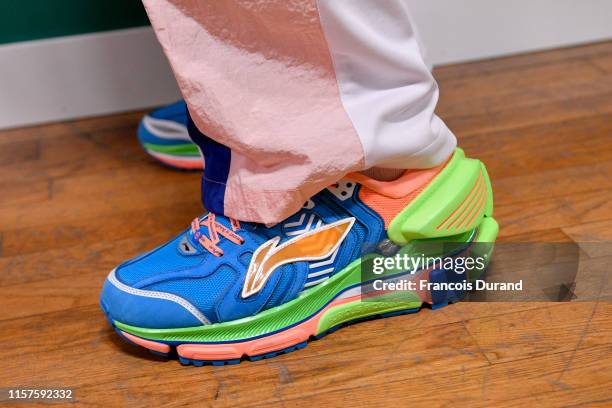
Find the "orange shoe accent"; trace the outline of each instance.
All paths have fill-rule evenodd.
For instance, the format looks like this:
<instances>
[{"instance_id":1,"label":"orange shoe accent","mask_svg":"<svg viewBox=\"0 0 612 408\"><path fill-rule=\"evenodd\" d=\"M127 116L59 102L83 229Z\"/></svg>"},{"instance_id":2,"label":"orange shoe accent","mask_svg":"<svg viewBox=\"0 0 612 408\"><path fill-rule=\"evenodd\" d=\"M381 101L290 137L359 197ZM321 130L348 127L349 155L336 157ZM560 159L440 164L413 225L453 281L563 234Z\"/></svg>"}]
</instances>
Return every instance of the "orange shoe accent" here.
<instances>
[{"instance_id":1,"label":"orange shoe accent","mask_svg":"<svg viewBox=\"0 0 612 408\"><path fill-rule=\"evenodd\" d=\"M125 332L121 330L121 334L129 340L134 343L150 350L156 351L162 353L170 353L170 346L166 344L144 339Z\"/></svg>"},{"instance_id":2,"label":"orange shoe accent","mask_svg":"<svg viewBox=\"0 0 612 408\"><path fill-rule=\"evenodd\" d=\"M382 181L376 180L359 173L351 173L345 177L362 185L359 193L359 198L367 205L378 213L384 220L385 228L388 228L389 224L397 215L404 208L422 192L429 184L444 168L448 162L448 159L445 163L433 168L421 170L408 170L398 179L391 181Z\"/></svg>"},{"instance_id":3,"label":"orange shoe accent","mask_svg":"<svg viewBox=\"0 0 612 408\"><path fill-rule=\"evenodd\" d=\"M474 223L476 219L484 209L487 199L486 188L486 184L483 188L477 203L470 212L461 223L459 226L460 229L465 224L467 228L470 228L473 223Z\"/></svg>"},{"instance_id":4,"label":"orange shoe accent","mask_svg":"<svg viewBox=\"0 0 612 408\"><path fill-rule=\"evenodd\" d=\"M450 230L457 222L462 221L458 227L460 227L469 219L475 208L479 209L474 215L478 214L480 209L484 206L486 199L483 203L483 198L486 198L486 185L482 171L481 171L476 182L468 194L455 210L441 223L436 228L438 231L446 225L446 230Z\"/></svg>"},{"instance_id":5,"label":"orange shoe accent","mask_svg":"<svg viewBox=\"0 0 612 408\"><path fill-rule=\"evenodd\" d=\"M244 355L251 356L255 356L271 352L278 351L308 340L310 336L316 335L319 321L326 311L334 307L347 303L361 300L361 295L348 298L335 300L314 316L307 320L287 330L257 339L240 342L219 344L183 344L177 346L177 352L179 356L186 358L198 360L219 360L236 359L240 358Z\"/></svg>"},{"instance_id":6,"label":"orange shoe accent","mask_svg":"<svg viewBox=\"0 0 612 408\"><path fill-rule=\"evenodd\" d=\"M273 238L261 245L254 253L247 271L241 297L246 298L260 291L276 269L284 264L306 260L319 260L330 256L343 242L354 223L355 218L346 218L324 226L316 228L278 245L279 237Z\"/></svg>"}]
</instances>

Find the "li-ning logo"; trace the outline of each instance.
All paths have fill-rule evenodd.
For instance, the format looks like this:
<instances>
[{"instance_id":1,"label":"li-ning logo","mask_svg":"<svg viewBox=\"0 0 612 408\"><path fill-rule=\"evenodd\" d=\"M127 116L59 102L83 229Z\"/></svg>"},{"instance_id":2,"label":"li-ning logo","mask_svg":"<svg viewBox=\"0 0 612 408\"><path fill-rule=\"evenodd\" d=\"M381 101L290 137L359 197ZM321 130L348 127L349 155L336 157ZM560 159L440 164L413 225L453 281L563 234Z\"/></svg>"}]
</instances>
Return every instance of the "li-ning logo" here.
<instances>
[{"instance_id":1,"label":"li-ning logo","mask_svg":"<svg viewBox=\"0 0 612 408\"><path fill-rule=\"evenodd\" d=\"M279 245L280 237L275 237L260 246L253 255L246 275L241 297L246 298L259 292L264 286L274 271L279 267L286 264L301 261L311 261L324 259L332 254L343 242L354 223L355 219L351 217L311 230Z\"/></svg>"}]
</instances>

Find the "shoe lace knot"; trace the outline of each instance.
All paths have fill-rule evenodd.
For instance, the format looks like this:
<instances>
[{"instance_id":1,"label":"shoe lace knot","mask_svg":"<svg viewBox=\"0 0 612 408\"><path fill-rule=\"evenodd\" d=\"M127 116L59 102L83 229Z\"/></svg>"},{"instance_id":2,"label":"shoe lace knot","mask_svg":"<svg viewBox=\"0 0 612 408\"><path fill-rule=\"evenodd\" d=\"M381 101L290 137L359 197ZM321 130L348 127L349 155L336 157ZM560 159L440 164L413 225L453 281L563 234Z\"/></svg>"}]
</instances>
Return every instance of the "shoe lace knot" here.
<instances>
[{"instance_id":1,"label":"shoe lace knot","mask_svg":"<svg viewBox=\"0 0 612 408\"><path fill-rule=\"evenodd\" d=\"M240 221L230 218L231 225L231 229L218 222L214 213L210 213L203 219L196 217L191 224L191 228L194 239L200 243L202 247L217 257L223 256L223 251L217 244L220 242L221 236L236 244L241 245L244 243L244 238L234 231L240 229ZM201 227L206 227L208 233L208 237L203 233Z\"/></svg>"}]
</instances>

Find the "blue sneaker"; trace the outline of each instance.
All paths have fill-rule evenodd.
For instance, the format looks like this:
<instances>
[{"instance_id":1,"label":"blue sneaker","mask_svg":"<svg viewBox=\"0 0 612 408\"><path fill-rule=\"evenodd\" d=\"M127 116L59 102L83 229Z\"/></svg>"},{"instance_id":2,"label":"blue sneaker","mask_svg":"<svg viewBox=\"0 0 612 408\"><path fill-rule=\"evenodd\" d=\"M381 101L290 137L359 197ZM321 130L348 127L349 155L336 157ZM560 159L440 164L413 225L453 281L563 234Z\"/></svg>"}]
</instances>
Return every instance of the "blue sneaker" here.
<instances>
[{"instance_id":1,"label":"blue sneaker","mask_svg":"<svg viewBox=\"0 0 612 408\"><path fill-rule=\"evenodd\" d=\"M420 280L439 283L473 280L479 277L486 265L467 276L447 267L400 269L394 267L372 274L369 268L376 259L386 260L402 254L419 255L419 245L447 240L462 245L462 251L477 242L493 243L497 235L497 224L492 217L493 204L490 184L484 164L468 158L458 149L450 160L438 168L406 172L400 179L389 182L376 181L357 173L324 190L306 202L299 212L274 226L240 222L210 213L195 219L187 230L165 244L117 267L108 276L101 293L101 305L115 329L125 340L165 355L176 353L183 364L234 364L245 358L253 360L270 357L303 347L309 339L321 337L343 325L369 318L415 312L425 305L438 307L463 299L465 290L410 289L403 292L401 299L391 299L387 291L372 290L373 281L390 282L419 275ZM483 256L488 260L492 245Z\"/></svg>"},{"instance_id":2,"label":"blue sneaker","mask_svg":"<svg viewBox=\"0 0 612 408\"><path fill-rule=\"evenodd\" d=\"M145 151L154 158L164 164L174 168L189 170L203 170L204 160L196 144L191 141L187 129L187 108L185 102L181 100L165 107L160 108L144 116L138 127L138 138Z\"/></svg>"}]
</instances>

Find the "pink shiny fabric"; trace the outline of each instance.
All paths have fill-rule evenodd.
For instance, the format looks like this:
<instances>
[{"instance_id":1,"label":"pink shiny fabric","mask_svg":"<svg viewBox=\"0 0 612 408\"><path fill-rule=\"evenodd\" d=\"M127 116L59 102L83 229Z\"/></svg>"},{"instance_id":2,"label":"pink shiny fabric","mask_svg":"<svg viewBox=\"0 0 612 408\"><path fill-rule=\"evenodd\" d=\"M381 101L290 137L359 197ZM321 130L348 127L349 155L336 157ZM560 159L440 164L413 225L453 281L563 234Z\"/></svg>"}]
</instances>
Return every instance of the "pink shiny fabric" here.
<instances>
[{"instance_id":1,"label":"pink shiny fabric","mask_svg":"<svg viewBox=\"0 0 612 408\"><path fill-rule=\"evenodd\" d=\"M350 172L362 170L364 166L364 152L359 138L342 104L332 61L321 26L315 0L204 1L190 0L144 0L145 5L159 40L170 62L195 123L202 132L232 149L231 165L225 193L225 214L240 220L273 223L280 221L298 210L306 199Z\"/></svg>"}]
</instances>

